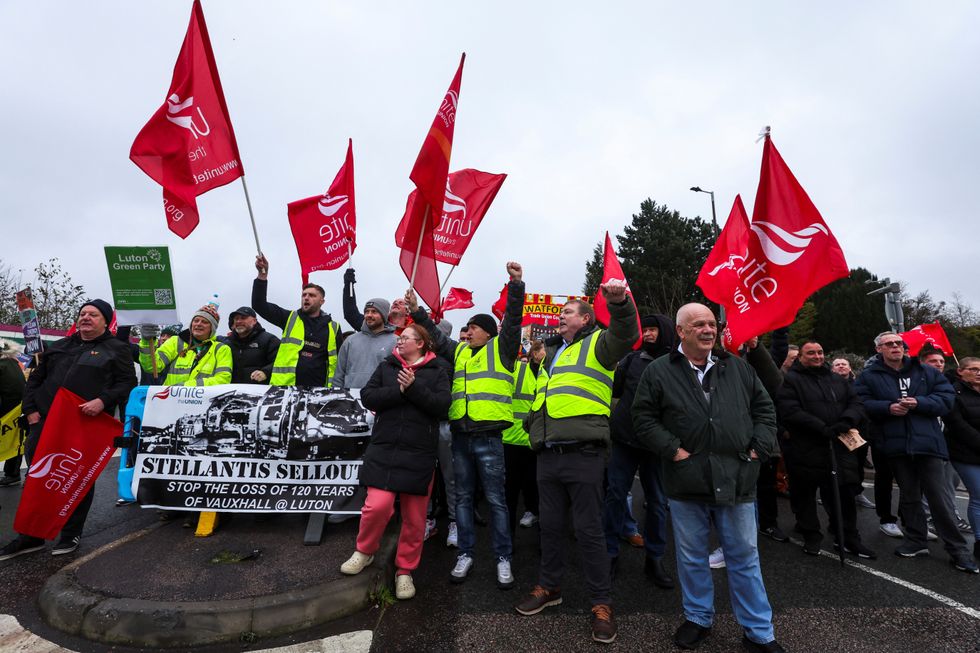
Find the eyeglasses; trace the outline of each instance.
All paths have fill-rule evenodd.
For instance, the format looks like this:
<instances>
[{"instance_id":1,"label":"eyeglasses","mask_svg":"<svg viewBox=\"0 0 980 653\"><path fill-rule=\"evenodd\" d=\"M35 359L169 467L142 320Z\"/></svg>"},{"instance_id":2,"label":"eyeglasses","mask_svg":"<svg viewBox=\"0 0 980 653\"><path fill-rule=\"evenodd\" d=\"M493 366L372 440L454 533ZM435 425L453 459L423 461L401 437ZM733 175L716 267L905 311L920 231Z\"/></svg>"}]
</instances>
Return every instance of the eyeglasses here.
<instances>
[{"instance_id":1,"label":"eyeglasses","mask_svg":"<svg viewBox=\"0 0 980 653\"><path fill-rule=\"evenodd\" d=\"M415 338L407 336L399 336L396 338L397 342L402 342L412 340L414 340L418 342L422 342L419 338Z\"/></svg>"},{"instance_id":2,"label":"eyeglasses","mask_svg":"<svg viewBox=\"0 0 980 653\"><path fill-rule=\"evenodd\" d=\"M980 367L968 367L960 370L961 372L980 373Z\"/></svg>"},{"instance_id":3,"label":"eyeglasses","mask_svg":"<svg viewBox=\"0 0 980 653\"><path fill-rule=\"evenodd\" d=\"M886 347L900 347L904 344L902 340L893 341L881 342L879 346Z\"/></svg>"}]
</instances>

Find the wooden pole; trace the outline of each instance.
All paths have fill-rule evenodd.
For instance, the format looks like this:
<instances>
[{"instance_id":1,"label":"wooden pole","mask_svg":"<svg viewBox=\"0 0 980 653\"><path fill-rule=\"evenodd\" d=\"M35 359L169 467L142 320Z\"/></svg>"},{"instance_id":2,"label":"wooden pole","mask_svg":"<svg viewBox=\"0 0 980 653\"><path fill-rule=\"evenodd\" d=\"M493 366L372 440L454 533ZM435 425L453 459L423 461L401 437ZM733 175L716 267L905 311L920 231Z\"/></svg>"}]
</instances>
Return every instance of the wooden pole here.
<instances>
[{"instance_id":1,"label":"wooden pole","mask_svg":"<svg viewBox=\"0 0 980 653\"><path fill-rule=\"evenodd\" d=\"M414 260L410 282L410 288L414 288L414 284L420 255L422 246L422 237L425 231L430 211L430 207L427 203L425 210L422 224L420 230L418 243Z\"/></svg>"}]
</instances>

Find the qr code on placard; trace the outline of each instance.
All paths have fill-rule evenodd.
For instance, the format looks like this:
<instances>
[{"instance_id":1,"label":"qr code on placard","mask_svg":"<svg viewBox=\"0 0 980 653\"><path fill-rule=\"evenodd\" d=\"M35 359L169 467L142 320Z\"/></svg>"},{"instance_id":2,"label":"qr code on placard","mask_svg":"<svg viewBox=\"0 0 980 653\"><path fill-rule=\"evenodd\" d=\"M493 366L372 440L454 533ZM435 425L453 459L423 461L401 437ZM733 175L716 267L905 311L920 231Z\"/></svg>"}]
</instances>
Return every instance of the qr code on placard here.
<instances>
[{"instance_id":1,"label":"qr code on placard","mask_svg":"<svg viewBox=\"0 0 980 653\"><path fill-rule=\"evenodd\" d=\"M154 305L169 305L173 304L173 297L171 289L154 289Z\"/></svg>"}]
</instances>

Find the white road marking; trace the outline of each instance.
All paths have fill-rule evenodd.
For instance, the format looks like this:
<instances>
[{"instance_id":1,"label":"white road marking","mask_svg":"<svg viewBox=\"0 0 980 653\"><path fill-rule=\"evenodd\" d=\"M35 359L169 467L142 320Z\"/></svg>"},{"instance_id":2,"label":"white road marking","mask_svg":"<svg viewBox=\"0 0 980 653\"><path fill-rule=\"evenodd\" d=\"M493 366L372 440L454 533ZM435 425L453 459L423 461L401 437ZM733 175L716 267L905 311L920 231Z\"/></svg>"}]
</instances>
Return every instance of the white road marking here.
<instances>
[{"instance_id":1,"label":"white road marking","mask_svg":"<svg viewBox=\"0 0 980 653\"><path fill-rule=\"evenodd\" d=\"M953 599L913 583L851 560L845 558L845 564L880 578L887 580L900 586L928 597L980 621L980 610L972 608ZM839 561L839 555L825 550L821 550L819 554Z\"/></svg>"},{"instance_id":2,"label":"white road marking","mask_svg":"<svg viewBox=\"0 0 980 653\"><path fill-rule=\"evenodd\" d=\"M256 653L368 653L372 644L373 634L371 630L360 630L299 644L258 650ZM73 649L68 649L45 639L31 632L22 626L14 616L0 613L0 651L7 653L74 653Z\"/></svg>"}]
</instances>

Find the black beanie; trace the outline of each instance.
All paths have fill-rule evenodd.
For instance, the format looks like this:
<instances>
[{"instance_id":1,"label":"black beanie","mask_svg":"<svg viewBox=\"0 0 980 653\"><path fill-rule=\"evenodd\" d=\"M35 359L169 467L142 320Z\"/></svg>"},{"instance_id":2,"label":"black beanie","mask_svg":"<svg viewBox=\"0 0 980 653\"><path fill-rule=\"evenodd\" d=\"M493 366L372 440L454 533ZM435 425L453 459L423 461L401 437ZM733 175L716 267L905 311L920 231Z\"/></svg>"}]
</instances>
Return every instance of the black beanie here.
<instances>
[{"instance_id":1,"label":"black beanie","mask_svg":"<svg viewBox=\"0 0 980 653\"><path fill-rule=\"evenodd\" d=\"M87 300L80 306L79 311L86 306L93 306L101 313L105 320L108 327L112 320L113 308L109 303L101 299L94 299L92 300Z\"/></svg>"},{"instance_id":2,"label":"black beanie","mask_svg":"<svg viewBox=\"0 0 980 653\"><path fill-rule=\"evenodd\" d=\"M641 328L657 327L659 329L661 325L656 315L646 315L641 318Z\"/></svg>"},{"instance_id":3,"label":"black beanie","mask_svg":"<svg viewBox=\"0 0 980 653\"><path fill-rule=\"evenodd\" d=\"M492 338L498 335L497 321L494 317L488 314L476 314L467 321L467 328L471 325L476 325L488 333Z\"/></svg>"}]
</instances>

